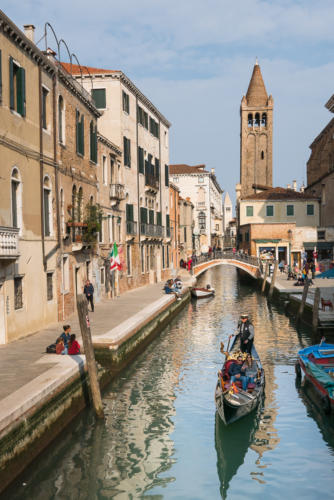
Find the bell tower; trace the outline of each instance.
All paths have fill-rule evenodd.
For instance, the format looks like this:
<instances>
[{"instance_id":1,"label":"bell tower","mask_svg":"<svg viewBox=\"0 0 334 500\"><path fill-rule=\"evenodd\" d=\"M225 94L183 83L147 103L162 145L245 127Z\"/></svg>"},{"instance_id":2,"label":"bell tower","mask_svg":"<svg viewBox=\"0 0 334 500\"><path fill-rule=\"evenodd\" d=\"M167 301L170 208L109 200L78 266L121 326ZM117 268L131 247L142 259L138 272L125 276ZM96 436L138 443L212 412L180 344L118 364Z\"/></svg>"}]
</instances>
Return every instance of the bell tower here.
<instances>
[{"instance_id":1,"label":"bell tower","mask_svg":"<svg viewBox=\"0 0 334 500\"><path fill-rule=\"evenodd\" d=\"M268 97L258 61L256 60L246 96L242 97L240 109L241 124L240 135L240 178L241 198L255 193L262 189L255 189L252 185L258 185L272 187L272 144L273 122L273 99L271 95Z\"/></svg>"}]
</instances>

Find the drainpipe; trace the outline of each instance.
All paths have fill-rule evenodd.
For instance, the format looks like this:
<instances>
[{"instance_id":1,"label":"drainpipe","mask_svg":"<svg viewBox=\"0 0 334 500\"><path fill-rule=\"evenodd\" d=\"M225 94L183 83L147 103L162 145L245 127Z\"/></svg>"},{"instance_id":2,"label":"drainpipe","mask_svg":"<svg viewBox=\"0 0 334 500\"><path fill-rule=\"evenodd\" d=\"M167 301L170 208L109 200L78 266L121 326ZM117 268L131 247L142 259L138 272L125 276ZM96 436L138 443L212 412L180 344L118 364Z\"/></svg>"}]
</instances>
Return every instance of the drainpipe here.
<instances>
[{"instance_id":1,"label":"drainpipe","mask_svg":"<svg viewBox=\"0 0 334 500\"><path fill-rule=\"evenodd\" d=\"M59 179L58 175L57 154L57 110L56 87L56 74L54 74L53 79L53 132L54 152L53 156L54 156L55 180L55 186L56 212L57 228L57 232L58 248L61 248L61 254L62 252L62 246L61 227L60 216L59 193Z\"/></svg>"},{"instance_id":2,"label":"drainpipe","mask_svg":"<svg viewBox=\"0 0 334 500\"><path fill-rule=\"evenodd\" d=\"M39 163L40 161L40 198L41 220L41 235L42 251L42 255L44 271L46 271L47 267L45 252L44 226L44 214L43 191L43 179L44 175L43 154L43 134L42 111L42 72L40 64L38 67L39 75L39 136L39 140L40 158Z\"/></svg>"},{"instance_id":3,"label":"drainpipe","mask_svg":"<svg viewBox=\"0 0 334 500\"><path fill-rule=\"evenodd\" d=\"M138 209L137 214L138 236L138 248L139 256L140 268L139 270L141 275L142 264L141 241L140 215L140 199L139 176L138 153L138 102L138 98L136 95L136 154L137 176L137 201ZM144 177L145 175L145 159L144 161Z\"/></svg>"}]
</instances>

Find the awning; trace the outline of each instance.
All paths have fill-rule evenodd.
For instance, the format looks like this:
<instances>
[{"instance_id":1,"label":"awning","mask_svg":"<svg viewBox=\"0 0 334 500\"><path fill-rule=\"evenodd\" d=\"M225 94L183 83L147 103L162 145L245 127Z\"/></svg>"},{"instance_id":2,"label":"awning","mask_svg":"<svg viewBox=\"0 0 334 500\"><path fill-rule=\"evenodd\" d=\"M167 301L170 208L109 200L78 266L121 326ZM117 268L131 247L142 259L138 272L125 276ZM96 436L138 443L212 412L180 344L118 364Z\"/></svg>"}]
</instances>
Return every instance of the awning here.
<instances>
[{"instance_id":1,"label":"awning","mask_svg":"<svg viewBox=\"0 0 334 500\"><path fill-rule=\"evenodd\" d=\"M318 250L332 250L334 246L334 241L332 242L304 242L303 245L306 251L307 250L314 250L315 246L317 249Z\"/></svg>"},{"instance_id":2,"label":"awning","mask_svg":"<svg viewBox=\"0 0 334 500\"><path fill-rule=\"evenodd\" d=\"M253 239L254 242L259 243L277 243L281 242L281 239Z\"/></svg>"}]
</instances>

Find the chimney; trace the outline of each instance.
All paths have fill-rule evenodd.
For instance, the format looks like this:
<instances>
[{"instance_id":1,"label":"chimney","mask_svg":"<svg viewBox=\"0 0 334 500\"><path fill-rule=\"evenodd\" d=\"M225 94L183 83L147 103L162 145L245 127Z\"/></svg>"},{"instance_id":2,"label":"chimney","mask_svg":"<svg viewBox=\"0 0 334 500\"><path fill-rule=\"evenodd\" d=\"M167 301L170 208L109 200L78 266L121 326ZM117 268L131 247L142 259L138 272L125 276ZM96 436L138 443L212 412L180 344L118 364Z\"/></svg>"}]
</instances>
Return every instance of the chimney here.
<instances>
[{"instance_id":1,"label":"chimney","mask_svg":"<svg viewBox=\"0 0 334 500\"><path fill-rule=\"evenodd\" d=\"M287 189L291 189L291 185L289 184L287 184Z\"/></svg>"},{"instance_id":2,"label":"chimney","mask_svg":"<svg viewBox=\"0 0 334 500\"><path fill-rule=\"evenodd\" d=\"M215 175L215 169L213 168L211 168L211 174L214 175Z\"/></svg>"},{"instance_id":3,"label":"chimney","mask_svg":"<svg viewBox=\"0 0 334 500\"><path fill-rule=\"evenodd\" d=\"M293 180L293 190L296 191L297 191L297 184L296 180Z\"/></svg>"},{"instance_id":4,"label":"chimney","mask_svg":"<svg viewBox=\"0 0 334 500\"><path fill-rule=\"evenodd\" d=\"M300 192L302 192L303 193L305 189L304 181L302 185L300 188Z\"/></svg>"},{"instance_id":5,"label":"chimney","mask_svg":"<svg viewBox=\"0 0 334 500\"><path fill-rule=\"evenodd\" d=\"M56 55L56 52L52 49L51 48L47 48L43 53L44 54L48 57L49 60L54 60Z\"/></svg>"},{"instance_id":6,"label":"chimney","mask_svg":"<svg viewBox=\"0 0 334 500\"><path fill-rule=\"evenodd\" d=\"M32 42L34 43L34 38L35 26L31 24L27 24L23 26L24 28L24 33L27 38Z\"/></svg>"}]
</instances>

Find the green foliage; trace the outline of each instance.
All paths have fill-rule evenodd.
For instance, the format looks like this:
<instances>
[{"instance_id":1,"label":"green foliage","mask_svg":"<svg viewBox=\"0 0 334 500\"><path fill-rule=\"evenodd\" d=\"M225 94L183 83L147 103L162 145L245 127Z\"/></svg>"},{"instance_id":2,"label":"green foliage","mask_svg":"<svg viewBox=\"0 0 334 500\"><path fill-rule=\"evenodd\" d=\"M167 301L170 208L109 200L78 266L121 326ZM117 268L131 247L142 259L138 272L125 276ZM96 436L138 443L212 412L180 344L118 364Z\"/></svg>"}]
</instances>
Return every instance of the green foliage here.
<instances>
[{"instance_id":1,"label":"green foliage","mask_svg":"<svg viewBox=\"0 0 334 500\"><path fill-rule=\"evenodd\" d=\"M83 234L83 240L87 243L97 243L98 239L99 232L101 231L102 223L103 211L99 204L92 204L90 203L86 205L85 211L84 222L87 225Z\"/></svg>"}]
</instances>

